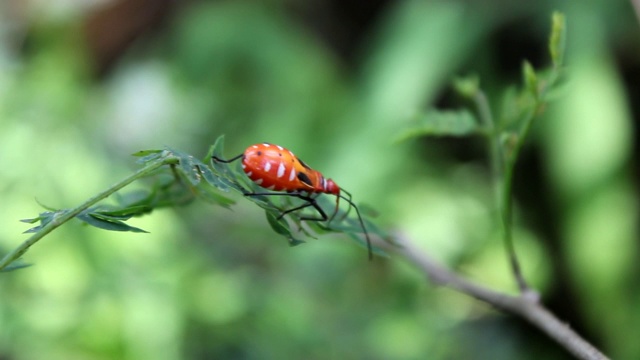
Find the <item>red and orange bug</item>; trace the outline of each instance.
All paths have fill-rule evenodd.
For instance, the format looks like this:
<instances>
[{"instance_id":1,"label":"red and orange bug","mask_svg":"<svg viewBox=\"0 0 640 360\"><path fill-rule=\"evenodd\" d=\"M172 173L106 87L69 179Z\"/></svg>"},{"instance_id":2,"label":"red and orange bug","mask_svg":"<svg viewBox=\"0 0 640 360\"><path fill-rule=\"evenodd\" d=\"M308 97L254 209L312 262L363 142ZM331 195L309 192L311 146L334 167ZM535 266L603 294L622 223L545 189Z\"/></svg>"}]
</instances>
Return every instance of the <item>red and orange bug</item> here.
<instances>
[{"instance_id":1,"label":"red and orange bug","mask_svg":"<svg viewBox=\"0 0 640 360\"><path fill-rule=\"evenodd\" d=\"M302 205L286 210L279 215L278 219L289 213L312 206L320 214L321 218L311 217L301 217L300 220L317 221L332 221L338 211L340 198L344 200L355 209L367 242L369 258L371 260L373 256L371 244L367 230L358 208L351 200L351 194L337 185L332 179L327 179L318 171L312 169L289 150L281 146L267 143L250 145L242 154L226 160L213 156L213 160L224 163L230 163L242 158L242 167L245 173L253 182L262 187L273 192L255 193L245 193L245 196L290 196L300 198L306 202ZM336 206L330 219L316 201L317 196L324 193L336 196Z\"/></svg>"}]
</instances>

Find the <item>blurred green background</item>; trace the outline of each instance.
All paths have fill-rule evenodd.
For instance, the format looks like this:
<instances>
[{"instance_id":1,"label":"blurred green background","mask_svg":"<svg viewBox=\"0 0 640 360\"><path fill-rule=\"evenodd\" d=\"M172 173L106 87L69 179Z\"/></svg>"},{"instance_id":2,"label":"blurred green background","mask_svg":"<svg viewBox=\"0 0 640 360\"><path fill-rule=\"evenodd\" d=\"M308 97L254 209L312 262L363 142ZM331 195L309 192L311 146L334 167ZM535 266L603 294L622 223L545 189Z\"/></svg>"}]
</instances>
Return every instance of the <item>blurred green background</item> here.
<instances>
[{"instance_id":1,"label":"blurred green background","mask_svg":"<svg viewBox=\"0 0 640 360\"><path fill-rule=\"evenodd\" d=\"M287 147L380 213L377 224L405 232L440 261L487 286L510 293L516 292L492 213L492 196L484 145L479 139L429 139L394 144L393 138L427 108L464 106L449 90L452 76L477 73L499 113L504 87L520 81L520 66L526 57L537 67L548 66L547 44L552 10L564 11L568 22L567 61L570 81L534 127L533 136L521 157L515 180L516 244L526 274L553 312L613 358L640 359L640 280L638 228L638 119L640 99L640 25L627 1L562 2L452 1L172 1L168 0L50 1L3 0L0 7L0 249L4 254L24 240L27 225L17 221L42 211L35 200L54 207L72 207L131 173L136 166L129 153L166 145L203 157L216 136L225 134L229 157L253 143L267 141ZM37 244L24 258L35 266L0 276L0 359L566 359L569 355L526 323L449 290L431 286L421 273L397 259L379 258L368 264L365 250L342 236L327 236L293 248L270 229L261 210L238 197L232 212L199 201L186 207L162 210L131 222L151 234L105 232L72 221Z\"/></svg>"}]
</instances>

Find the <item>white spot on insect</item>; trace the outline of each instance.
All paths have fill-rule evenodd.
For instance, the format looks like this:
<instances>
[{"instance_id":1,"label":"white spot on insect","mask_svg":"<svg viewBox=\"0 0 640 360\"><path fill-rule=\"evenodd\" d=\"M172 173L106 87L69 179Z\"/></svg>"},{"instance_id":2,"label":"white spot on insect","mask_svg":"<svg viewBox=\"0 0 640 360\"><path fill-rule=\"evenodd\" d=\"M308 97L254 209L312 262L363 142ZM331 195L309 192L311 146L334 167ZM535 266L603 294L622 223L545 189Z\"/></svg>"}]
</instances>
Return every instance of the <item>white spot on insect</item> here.
<instances>
[{"instance_id":1,"label":"white spot on insect","mask_svg":"<svg viewBox=\"0 0 640 360\"><path fill-rule=\"evenodd\" d=\"M271 164L270 162L266 162L265 167L264 165L264 170L265 172L269 172L271 168Z\"/></svg>"},{"instance_id":2,"label":"white spot on insect","mask_svg":"<svg viewBox=\"0 0 640 360\"><path fill-rule=\"evenodd\" d=\"M250 171L245 174L249 177L251 177L253 175L252 171Z\"/></svg>"},{"instance_id":3,"label":"white spot on insect","mask_svg":"<svg viewBox=\"0 0 640 360\"><path fill-rule=\"evenodd\" d=\"M258 145L253 145L252 148L256 148L255 149L259 148Z\"/></svg>"},{"instance_id":4,"label":"white spot on insect","mask_svg":"<svg viewBox=\"0 0 640 360\"><path fill-rule=\"evenodd\" d=\"M263 181L263 179L261 178L259 179L258 179L254 181L257 185L261 185Z\"/></svg>"},{"instance_id":5,"label":"white spot on insect","mask_svg":"<svg viewBox=\"0 0 640 360\"><path fill-rule=\"evenodd\" d=\"M293 168L292 167L289 177L289 181L293 181L296 175L295 169Z\"/></svg>"},{"instance_id":6,"label":"white spot on insect","mask_svg":"<svg viewBox=\"0 0 640 360\"><path fill-rule=\"evenodd\" d=\"M246 167L246 165L244 163L241 165L244 170Z\"/></svg>"},{"instance_id":7,"label":"white spot on insect","mask_svg":"<svg viewBox=\"0 0 640 360\"><path fill-rule=\"evenodd\" d=\"M272 185L266 188L266 189L270 190L274 190L275 189L275 185Z\"/></svg>"},{"instance_id":8,"label":"white spot on insect","mask_svg":"<svg viewBox=\"0 0 640 360\"><path fill-rule=\"evenodd\" d=\"M277 173L277 177L279 178L283 176L285 172L285 167L283 163L281 161L278 167Z\"/></svg>"},{"instance_id":9,"label":"white spot on insect","mask_svg":"<svg viewBox=\"0 0 640 360\"><path fill-rule=\"evenodd\" d=\"M285 149L281 146L277 145L276 145L278 149L282 151L283 150Z\"/></svg>"},{"instance_id":10,"label":"white spot on insect","mask_svg":"<svg viewBox=\"0 0 640 360\"><path fill-rule=\"evenodd\" d=\"M264 147L268 147L271 145L268 143L263 143L262 145L266 146Z\"/></svg>"}]
</instances>

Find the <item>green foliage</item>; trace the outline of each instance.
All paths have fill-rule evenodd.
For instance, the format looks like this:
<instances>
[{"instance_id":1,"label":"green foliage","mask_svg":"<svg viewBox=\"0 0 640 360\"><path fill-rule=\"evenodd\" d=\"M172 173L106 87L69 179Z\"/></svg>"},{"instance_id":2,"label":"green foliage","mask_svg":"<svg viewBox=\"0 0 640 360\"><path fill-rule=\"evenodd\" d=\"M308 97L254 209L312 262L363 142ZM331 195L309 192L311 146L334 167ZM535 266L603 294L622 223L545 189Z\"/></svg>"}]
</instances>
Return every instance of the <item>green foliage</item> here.
<instances>
[{"instance_id":1,"label":"green foliage","mask_svg":"<svg viewBox=\"0 0 640 360\"><path fill-rule=\"evenodd\" d=\"M501 141L504 154L512 154L514 146L518 146L523 142L533 118L540 114L549 93L557 87L560 76L564 49L565 28L563 15L559 13L554 13L549 46L553 67L543 72L543 77L539 75L530 63L526 61L523 64L522 73L524 85L520 91L507 90L503 99L504 109L499 119L494 119L490 110L485 112L486 101L477 76L472 76L454 79L453 88L463 97L476 102L479 120L467 109L455 110L441 110L431 109L419 117L419 123L412 126L400 138L404 140L424 136L453 136L457 137L473 135L482 135L488 138L502 138L515 136L516 142L510 141ZM515 134L510 132L515 128Z\"/></svg>"},{"instance_id":2,"label":"green foliage","mask_svg":"<svg viewBox=\"0 0 640 360\"><path fill-rule=\"evenodd\" d=\"M489 147L499 211L502 236L513 274L521 292L525 293L531 291L523 276L513 242L512 181L515 164L520 150L526 139L533 121L542 111L548 100L547 94L554 89L561 74L564 49L564 15L555 12L552 17L552 23L549 49L553 66L539 75L530 63L525 61L522 68L523 87L515 91L511 87L505 93L502 117L495 119L477 76L457 79L452 83L459 94L475 103L479 121L466 110L453 111L449 110L430 110L423 117L421 123L407 130L403 138L407 139L420 136L466 136L479 134L485 137Z\"/></svg>"},{"instance_id":3,"label":"green foliage","mask_svg":"<svg viewBox=\"0 0 640 360\"><path fill-rule=\"evenodd\" d=\"M189 154L168 148L164 150L146 150L133 153L145 167L136 174L150 175L143 169L153 168L151 174L155 179L147 191L137 191L116 196L117 203L113 205L81 206L73 209L50 209L35 218L20 220L31 224L40 223L25 232L36 234L38 240L52 229L69 220L75 218L86 224L103 230L124 232L145 233L145 230L126 224L129 219L147 214L160 207L182 205L190 202L199 197L213 204L228 208L235 201L220 194L218 190L226 192L232 189L244 195L261 191L255 184L249 181L239 166L234 167L213 161L208 165ZM303 204L283 192L281 196L247 196L245 197L265 210L268 222L276 233L285 237L292 246L303 243L296 231L292 230L288 221L281 215L285 210ZM362 238L363 231L356 219L347 217L349 211L340 210L327 221L306 221L307 227L303 226L303 211L292 212L288 217L302 234L313 237L315 232L344 232L360 244L366 244ZM31 244L19 253L15 252L7 255L0 264L0 270L7 269L14 270L23 267L16 262ZM207 155L208 160L211 156L222 157L225 137L219 136ZM384 239L389 238L385 233L365 220L370 232ZM109 195L129 183L119 186L114 186L106 191ZM324 209L331 209L325 198L318 204ZM95 196L95 201L90 199L87 203L91 205L102 199ZM134 178L141 177L135 174Z\"/></svg>"},{"instance_id":4,"label":"green foliage","mask_svg":"<svg viewBox=\"0 0 640 360\"><path fill-rule=\"evenodd\" d=\"M421 116L421 124L408 130L398 138L400 141L419 136L451 136L462 137L482 133L483 129L474 116L470 111L464 109L457 111L440 111L432 110L426 113Z\"/></svg>"},{"instance_id":5,"label":"green foliage","mask_svg":"<svg viewBox=\"0 0 640 360\"><path fill-rule=\"evenodd\" d=\"M31 266L31 264L29 264L20 259L17 259L8 264L7 266L0 270L0 272L8 272L20 269Z\"/></svg>"},{"instance_id":6,"label":"green foliage","mask_svg":"<svg viewBox=\"0 0 640 360\"><path fill-rule=\"evenodd\" d=\"M563 14L559 12L554 12L552 16L552 29L550 38L549 43L549 49L553 65L556 69L562 66L564 59L565 50L566 34L566 29L565 18Z\"/></svg>"},{"instance_id":7,"label":"green foliage","mask_svg":"<svg viewBox=\"0 0 640 360\"><path fill-rule=\"evenodd\" d=\"M331 8L314 2L297 2L292 13L289 2L180 2L161 28L150 28L127 47L102 77L89 76L93 63L78 25L87 21L86 13L54 1L27 7L0 6L0 17L8 26L0 27L0 92L0 218L0 254L16 246L16 235L28 227L14 220L54 209L41 210L32 199L64 208L78 204L104 186L133 172L125 157L139 148L156 148L164 143L190 154L204 154L218 134L226 133L227 154L237 154L248 144L265 141L284 145L353 193L371 232L373 215L360 202L375 204L382 223L394 224L438 260L497 290L514 289L496 232L487 177L477 161L448 164L442 154L463 143L438 142L390 144L390 138L420 109L433 101L456 73L479 73L461 80L479 127L503 129L500 148L516 149L525 118L544 109L544 121L535 122L537 167L519 169L537 176L520 178L518 184L536 189L541 179L548 193L526 201L527 209L515 208L514 235L527 279L557 305L553 308L575 328L583 329L614 358L639 358L640 313L637 309L637 182L626 168L634 163L633 124L629 104L638 99L625 90L638 46L632 39L638 25L625 2L482 2L457 1L391 2L368 15L366 25L347 22L349 15L321 17L331 32L307 17ZM210 163L210 155L200 159L213 173L203 172L198 186L167 164L140 178L136 184L88 208L115 209L155 202L153 209L185 203L190 206L122 221L153 233L100 231L80 221L62 227L31 249L27 260L38 265L0 278L0 346L2 357L32 359L51 358L144 359L225 358L262 359L309 358L462 359L471 358L512 359L567 358L555 344L515 333L512 322L458 293L431 288L419 272L399 261L380 259L368 264L360 248L339 243L344 236L322 237L292 251L279 242L289 237L272 233L264 213L228 184L235 181L248 190L252 185L237 167ZM531 54L538 88L544 89L551 72L540 70L540 44L551 6L567 11L567 51L551 57L570 64L571 83L560 77L541 97L554 106L536 107L534 95L521 84L505 87L504 80L523 53ZM205 202L210 194L239 202L229 211ZM361 230L351 217L331 226L355 228L346 235L362 240ZM286 218L296 239L308 240L291 218ZM126 16L113 23L127 30L126 20L147 18ZM323 208L332 209L334 198L322 196ZM330 233L302 222L316 236ZM412 117L420 128L425 114ZM507 38L513 46L495 47ZM231 174L217 177L215 167ZM17 259L2 271L24 263ZM473 144L489 135L477 133Z\"/></svg>"}]
</instances>

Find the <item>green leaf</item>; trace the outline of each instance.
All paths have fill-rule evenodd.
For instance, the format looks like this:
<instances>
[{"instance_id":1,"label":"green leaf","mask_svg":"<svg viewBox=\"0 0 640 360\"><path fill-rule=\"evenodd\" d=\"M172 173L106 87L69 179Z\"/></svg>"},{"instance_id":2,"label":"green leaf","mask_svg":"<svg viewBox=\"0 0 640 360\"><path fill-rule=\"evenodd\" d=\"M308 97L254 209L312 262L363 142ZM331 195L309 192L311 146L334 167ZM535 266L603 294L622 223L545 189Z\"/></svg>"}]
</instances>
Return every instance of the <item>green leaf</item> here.
<instances>
[{"instance_id":1,"label":"green leaf","mask_svg":"<svg viewBox=\"0 0 640 360\"><path fill-rule=\"evenodd\" d=\"M201 173L198 168L197 160L193 156L183 152L171 149L169 149L178 159L178 165L175 169L183 176L194 186L198 185L201 180Z\"/></svg>"},{"instance_id":2,"label":"green leaf","mask_svg":"<svg viewBox=\"0 0 640 360\"><path fill-rule=\"evenodd\" d=\"M564 14L556 11L552 15L552 24L551 33L549 41L549 49L551 58L554 68L558 68L562 66L564 59L566 36L566 22Z\"/></svg>"},{"instance_id":3,"label":"green leaf","mask_svg":"<svg viewBox=\"0 0 640 360\"><path fill-rule=\"evenodd\" d=\"M425 136L451 136L460 137L483 133L483 129L478 123L473 114L467 110L445 111L431 110L422 116L420 120L420 124L406 131L398 137L398 141L401 141L416 137Z\"/></svg>"},{"instance_id":4,"label":"green leaf","mask_svg":"<svg viewBox=\"0 0 640 360\"><path fill-rule=\"evenodd\" d=\"M278 219L279 214L267 210L265 211L267 219L269 224L275 232L286 237L288 239L291 246L296 246L300 244L304 243L304 241L296 239L293 235L289 226L287 222L282 218Z\"/></svg>"},{"instance_id":5,"label":"green leaf","mask_svg":"<svg viewBox=\"0 0 640 360\"><path fill-rule=\"evenodd\" d=\"M132 206L124 208L114 208L110 210L106 209L102 209L92 212L106 217L112 218L115 220L127 220L132 217L141 215L147 213L151 211L151 207L144 205L140 205L136 206Z\"/></svg>"},{"instance_id":6,"label":"green leaf","mask_svg":"<svg viewBox=\"0 0 640 360\"><path fill-rule=\"evenodd\" d=\"M141 206L146 206L150 207L152 205L150 203L156 192L148 190L144 189L145 190L136 190L128 192L124 194L118 193L114 194L114 198L115 198L119 206L118 208L123 209Z\"/></svg>"},{"instance_id":7,"label":"green leaf","mask_svg":"<svg viewBox=\"0 0 640 360\"><path fill-rule=\"evenodd\" d=\"M218 137L210 149L208 154L209 160L212 164L213 169L219 174L225 176L230 177L234 177L228 164L213 160L212 158L214 157L222 159L225 159L224 152L224 135Z\"/></svg>"},{"instance_id":8,"label":"green leaf","mask_svg":"<svg viewBox=\"0 0 640 360\"><path fill-rule=\"evenodd\" d=\"M216 140L213 145L211 145L207 153L203 159L202 158L202 162L209 163L214 155L221 155L223 151L224 139L224 135L220 135Z\"/></svg>"},{"instance_id":9,"label":"green leaf","mask_svg":"<svg viewBox=\"0 0 640 360\"><path fill-rule=\"evenodd\" d=\"M237 202L232 199L222 195L213 188L209 187L202 187L200 194L203 199L208 202L216 204L225 208L231 208L229 207Z\"/></svg>"},{"instance_id":10,"label":"green leaf","mask_svg":"<svg viewBox=\"0 0 640 360\"><path fill-rule=\"evenodd\" d=\"M136 163L145 164L154 161L162 157L164 152L164 150L143 150L132 154L132 156L140 157L139 158Z\"/></svg>"},{"instance_id":11,"label":"green leaf","mask_svg":"<svg viewBox=\"0 0 640 360\"><path fill-rule=\"evenodd\" d=\"M146 231L129 225L112 217L102 215L98 213L90 213L85 211L77 216L78 219L92 226L102 229L112 231L134 232L141 233L147 233Z\"/></svg>"},{"instance_id":12,"label":"green leaf","mask_svg":"<svg viewBox=\"0 0 640 360\"><path fill-rule=\"evenodd\" d=\"M223 153L224 149L224 136L219 136L211 147L208 153L207 157L212 165L213 170L218 176L218 180L224 184L223 186L227 188L231 188L243 194L249 192L246 188L252 186L247 183L248 179L242 170L240 161L236 162L235 166L230 166L230 164L213 160L212 157L214 156L221 159L226 159ZM241 183L245 183L244 187Z\"/></svg>"},{"instance_id":13,"label":"green leaf","mask_svg":"<svg viewBox=\"0 0 640 360\"><path fill-rule=\"evenodd\" d=\"M477 94L480 88L480 78L476 75L473 75L465 77L456 77L453 81L453 87L455 91L463 97L470 99L474 98Z\"/></svg>"},{"instance_id":14,"label":"green leaf","mask_svg":"<svg viewBox=\"0 0 640 360\"><path fill-rule=\"evenodd\" d=\"M8 272L24 268L29 267L32 265L27 263L26 263L21 259L17 259L10 263L4 268L0 271L1 272Z\"/></svg>"},{"instance_id":15,"label":"green leaf","mask_svg":"<svg viewBox=\"0 0 640 360\"><path fill-rule=\"evenodd\" d=\"M44 208L45 209L51 211L57 211L58 209L48 206L41 202L36 198L35 200L37 204Z\"/></svg>"},{"instance_id":16,"label":"green leaf","mask_svg":"<svg viewBox=\"0 0 640 360\"><path fill-rule=\"evenodd\" d=\"M154 149L152 150L144 150L138 151L132 154L132 156L140 157L144 157L153 154L158 154L162 152L163 150Z\"/></svg>"},{"instance_id":17,"label":"green leaf","mask_svg":"<svg viewBox=\"0 0 640 360\"><path fill-rule=\"evenodd\" d=\"M532 65L528 61L524 61L523 66L523 75L525 86L528 92L532 94L536 100L539 96L538 79L536 73Z\"/></svg>"},{"instance_id":18,"label":"green leaf","mask_svg":"<svg viewBox=\"0 0 640 360\"><path fill-rule=\"evenodd\" d=\"M23 219L19 221L23 222L32 224L40 221L40 225L29 229L23 233L33 233L37 232L57 217L65 213L67 210L58 210L56 211L48 211L40 213L38 217L30 219Z\"/></svg>"},{"instance_id":19,"label":"green leaf","mask_svg":"<svg viewBox=\"0 0 640 360\"><path fill-rule=\"evenodd\" d=\"M229 180L223 177L218 176L207 166L203 164L201 167L200 165L198 169L201 173L201 175L209 185L213 186L218 189L222 191L228 192L230 188L234 186Z\"/></svg>"}]
</instances>

